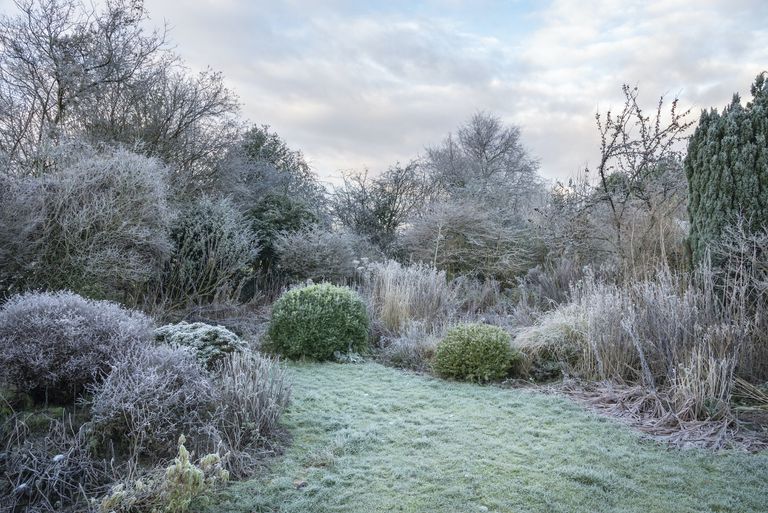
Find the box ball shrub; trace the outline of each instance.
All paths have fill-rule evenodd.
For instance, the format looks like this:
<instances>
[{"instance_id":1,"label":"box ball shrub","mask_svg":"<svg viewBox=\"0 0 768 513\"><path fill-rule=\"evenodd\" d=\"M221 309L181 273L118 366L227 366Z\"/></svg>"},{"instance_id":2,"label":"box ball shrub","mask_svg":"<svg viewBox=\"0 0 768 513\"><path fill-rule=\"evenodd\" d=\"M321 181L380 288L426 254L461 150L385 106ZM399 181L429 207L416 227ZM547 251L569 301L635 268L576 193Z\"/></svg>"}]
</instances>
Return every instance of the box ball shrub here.
<instances>
[{"instance_id":1,"label":"box ball shrub","mask_svg":"<svg viewBox=\"0 0 768 513\"><path fill-rule=\"evenodd\" d=\"M328 284L317 284L295 289L286 292L275 302L267 335L266 348L291 359L308 358L319 360L328 360L334 358L334 352L363 352L368 345L369 320L364 303L356 293L347 287L341 287Z\"/></svg>"},{"instance_id":2,"label":"box ball shrub","mask_svg":"<svg viewBox=\"0 0 768 513\"><path fill-rule=\"evenodd\" d=\"M175 347L186 347L193 350L198 361L204 368L211 369L227 355L236 352L244 352L248 350L247 344L237 335L223 326L209 324L201 322L188 323L182 322L176 324L163 325L154 331L155 341Z\"/></svg>"},{"instance_id":3,"label":"box ball shrub","mask_svg":"<svg viewBox=\"0 0 768 513\"><path fill-rule=\"evenodd\" d=\"M110 369L111 364L136 346L151 343L151 320L142 313L125 309L116 303L86 299L72 292L63 291L51 293L26 293L11 297L0 309L0 380L20 392L28 394L38 402L66 404L74 400L86 387L102 378Z\"/></svg>"},{"instance_id":4,"label":"box ball shrub","mask_svg":"<svg viewBox=\"0 0 768 513\"><path fill-rule=\"evenodd\" d=\"M519 354L510 347L510 335L499 327L483 324L474 323L457 325L448 330L445 337L437 346L434 362L434 369L440 377L479 382L487 382L502 379L507 375L512 366L519 358Z\"/></svg>"}]
</instances>

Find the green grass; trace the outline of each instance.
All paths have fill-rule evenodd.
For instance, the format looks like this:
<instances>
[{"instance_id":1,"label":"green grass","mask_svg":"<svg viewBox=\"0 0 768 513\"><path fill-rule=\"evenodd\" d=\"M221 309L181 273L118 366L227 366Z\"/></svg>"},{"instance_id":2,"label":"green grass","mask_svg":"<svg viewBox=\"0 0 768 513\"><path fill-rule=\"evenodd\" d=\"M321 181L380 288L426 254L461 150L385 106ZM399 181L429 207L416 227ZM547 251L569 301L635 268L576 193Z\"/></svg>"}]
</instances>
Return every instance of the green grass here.
<instances>
[{"instance_id":1,"label":"green grass","mask_svg":"<svg viewBox=\"0 0 768 513\"><path fill-rule=\"evenodd\" d=\"M318 364L291 365L295 397L283 421L293 437L291 445L257 479L231 485L208 505L208 512L350 512L359 513L382 512L585 512L690 513L715 512L754 513L768 511L768 456L729 452L714 453L698 450L674 450L640 438L628 428L595 415L564 399L532 392L449 382L408 374L371 363L362 365Z\"/></svg>"}]
</instances>

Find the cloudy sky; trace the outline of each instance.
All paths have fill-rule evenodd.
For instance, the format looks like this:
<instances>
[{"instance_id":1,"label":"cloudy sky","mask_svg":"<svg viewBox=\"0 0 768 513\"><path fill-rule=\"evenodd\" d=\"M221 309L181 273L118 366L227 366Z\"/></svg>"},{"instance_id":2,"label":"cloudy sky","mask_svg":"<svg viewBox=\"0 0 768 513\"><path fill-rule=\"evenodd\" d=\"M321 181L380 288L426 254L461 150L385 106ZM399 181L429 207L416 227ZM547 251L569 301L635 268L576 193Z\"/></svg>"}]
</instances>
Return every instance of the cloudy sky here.
<instances>
[{"instance_id":1,"label":"cloudy sky","mask_svg":"<svg viewBox=\"0 0 768 513\"><path fill-rule=\"evenodd\" d=\"M396 161L407 161L441 139L475 111L486 110L522 127L524 142L541 163L542 174L550 178L565 178L596 159L597 142L593 113L621 104L621 83L638 85L642 100L652 107L660 95L679 96L683 105L693 107L697 118L700 107L723 106L735 91L747 96L750 83L760 71L768 69L768 0L446 0L418 1L272 0L144 0L154 22L168 21L176 48L192 68L210 67L222 71L241 98L244 116L253 123L268 123L294 147L302 149L319 174L332 182L344 170L369 168L373 173ZM4 11L11 0L0 0Z\"/></svg>"}]
</instances>

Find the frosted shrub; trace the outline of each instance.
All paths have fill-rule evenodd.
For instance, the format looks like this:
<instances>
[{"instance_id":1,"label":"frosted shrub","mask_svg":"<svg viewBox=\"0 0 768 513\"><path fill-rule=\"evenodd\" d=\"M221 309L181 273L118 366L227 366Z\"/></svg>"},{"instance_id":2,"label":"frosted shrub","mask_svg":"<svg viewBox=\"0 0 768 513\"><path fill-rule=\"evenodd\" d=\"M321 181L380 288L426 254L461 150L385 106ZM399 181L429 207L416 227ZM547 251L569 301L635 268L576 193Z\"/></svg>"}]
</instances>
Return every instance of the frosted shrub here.
<instances>
[{"instance_id":1,"label":"frosted shrub","mask_svg":"<svg viewBox=\"0 0 768 513\"><path fill-rule=\"evenodd\" d=\"M519 330L511 345L522 353L521 370L523 374L537 380L546 380L558 377L565 372L569 372L574 363L589 356L586 346L586 340L588 324L585 309L575 304L567 304L543 314L536 324Z\"/></svg>"},{"instance_id":2,"label":"frosted shrub","mask_svg":"<svg viewBox=\"0 0 768 513\"><path fill-rule=\"evenodd\" d=\"M494 381L506 377L512 366L519 358L519 354L510 347L510 335L499 327L476 323L458 325L448 330L446 336L437 346L434 362L434 369L441 377L471 381L482 382Z\"/></svg>"},{"instance_id":3,"label":"frosted shrub","mask_svg":"<svg viewBox=\"0 0 768 513\"><path fill-rule=\"evenodd\" d=\"M364 352L368 346L369 321L364 303L356 293L347 287L340 287L328 284L319 284L296 289L287 292L275 302L267 335L267 348L292 359L306 357L319 360L331 360L335 353Z\"/></svg>"},{"instance_id":4,"label":"frosted shrub","mask_svg":"<svg viewBox=\"0 0 768 513\"><path fill-rule=\"evenodd\" d=\"M356 276L358 259L372 252L362 237L346 232L339 232L318 228L307 230L280 234L276 239L274 243L280 269L294 279L299 280L327 281L341 284Z\"/></svg>"},{"instance_id":5,"label":"frosted shrub","mask_svg":"<svg viewBox=\"0 0 768 513\"><path fill-rule=\"evenodd\" d=\"M222 326L208 324L201 322L190 323L182 322L177 324L171 324L159 327L154 332L156 341L170 346L191 348L194 352L196 357L203 367L211 368L230 353L248 351L248 346L239 336Z\"/></svg>"},{"instance_id":6,"label":"frosted shrub","mask_svg":"<svg viewBox=\"0 0 768 513\"><path fill-rule=\"evenodd\" d=\"M429 331L445 322L455 309L456 298L448 282L444 271L439 271L423 264L404 266L391 260L385 263L373 263L366 269L364 290L370 301L374 317L384 332L391 336L405 331L410 323L416 321L423 322Z\"/></svg>"},{"instance_id":7,"label":"frosted shrub","mask_svg":"<svg viewBox=\"0 0 768 513\"><path fill-rule=\"evenodd\" d=\"M0 309L0 375L3 381L39 401L46 400L64 403L71 402L87 385L97 382L109 369L111 364L129 354L134 348L151 340L151 322L146 316L138 312L127 310L112 302L89 300L70 292L28 293L11 297Z\"/></svg>"},{"instance_id":8,"label":"frosted shrub","mask_svg":"<svg viewBox=\"0 0 768 513\"><path fill-rule=\"evenodd\" d=\"M90 428L97 443L104 447L115 446L124 450L129 457L135 458L145 455L156 457L171 456L175 450L177 437L183 433L191 436L196 441L207 442L209 433L208 420L215 407L215 392L209 378L197 363L191 351L187 349L159 346L134 351L125 355L113 365L112 370L102 384L91 387L92 398L90 402L92 417Z\"/></svg>"},{"instance_id":9,"label":"frosted shrub","mask_svg":"<svg viewBox=\"0 0 768 513\"><path fill-rule=\"evenodd\" d=\"M0 207L1 224L0 243L8 250L0 252L0 281L6 281L9 288L68 289L98 298L132 300L158 277L171 249L168 234L170 216L167 200L166 168L157 161L123 150L98 153L93 148L79 147L71 155L59 150L54 154L54 168L42 176L16 179L13 206Z\"/></svg>"},{"instance_id":10,"label":"frosted shrub","mask_svg":"<svg viewBox=\"0 0 768 513\"><path fill-rule=\"evenodd\" d=\"M171 309L228 298L221 296L234 295L240 280L248 271L248 267L258 254L257 239L246 219L237 211L229 201L203 197L182 210L172 223L171 236L173 247L170 261L166 268L159 300Z\"/></svg>"}]
</instances>

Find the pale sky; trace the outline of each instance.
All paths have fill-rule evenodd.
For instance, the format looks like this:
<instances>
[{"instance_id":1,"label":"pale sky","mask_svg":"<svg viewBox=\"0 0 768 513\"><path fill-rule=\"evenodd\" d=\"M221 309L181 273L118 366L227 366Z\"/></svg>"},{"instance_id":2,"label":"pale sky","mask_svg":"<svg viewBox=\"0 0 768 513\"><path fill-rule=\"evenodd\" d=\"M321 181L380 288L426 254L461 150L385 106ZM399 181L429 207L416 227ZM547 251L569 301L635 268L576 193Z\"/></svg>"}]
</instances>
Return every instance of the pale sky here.
<instances>
[{"instance_id":1,"label":"pale sky","mask_svg":"<svg viewBox=\"0 0 768 513\"><path fill-rule=\"evenodd\" d=\"M245 0L144 0L155 24L169 23L175 48L192 69L212 68L221 71L240 98L244 117L252 123L271 125L291 146L302 150L320 177L334 182L340 171L368 168L375 173L398 160L402 162L423 153L424 146L436 144L476 110L490 111L521 127L525 145L540 160L542 174L549 178L566 178L596 159L598 143L594 121L595 110L621 106L621 83L640 86L641 100L651 108L660 95L680 96L682 105L693 107L696 119L702 107L723 107L737 91L747 98L750 84L758 73L768 68L768 0L506 0L381 1L373 2L302 0L277 1ZM0 10L8 11L10 0L0 0Z\"/></svg>"}]
</instances>

